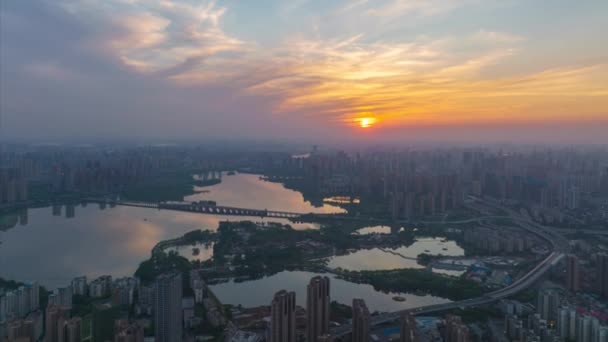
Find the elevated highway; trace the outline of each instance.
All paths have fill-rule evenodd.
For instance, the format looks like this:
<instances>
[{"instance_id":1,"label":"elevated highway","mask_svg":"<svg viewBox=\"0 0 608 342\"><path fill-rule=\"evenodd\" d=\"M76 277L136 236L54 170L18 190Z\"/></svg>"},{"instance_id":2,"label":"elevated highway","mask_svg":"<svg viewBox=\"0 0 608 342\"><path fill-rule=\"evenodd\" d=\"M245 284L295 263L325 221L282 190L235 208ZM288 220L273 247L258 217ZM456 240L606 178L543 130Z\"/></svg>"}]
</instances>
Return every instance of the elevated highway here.
<instances>
[{"instance_id":1,"label":"elevated highway","mask_svg":"<svg viewBox=\"0 0 608 342\"><path fill-rule=\"evenodd\" d=\"M495 203L483 203L492 207L501 209L508 213L509 216L524 229L548 241L551 246L553 251L530 271L509 286L486 294L480 297L442 304L421 307L408 309L382 314L372 317L371 326L375 326L396 321L404 314L422 315L462 308L468 308L488 304L514 295L522 291L531 286L570 252L570 246L568 240L549 227L545 227L533 222L514 211L510 209ZM332 335L337 338L345 337L352 332L352 325L344 325L332 330Z\"/></svg>"}]
</instances>

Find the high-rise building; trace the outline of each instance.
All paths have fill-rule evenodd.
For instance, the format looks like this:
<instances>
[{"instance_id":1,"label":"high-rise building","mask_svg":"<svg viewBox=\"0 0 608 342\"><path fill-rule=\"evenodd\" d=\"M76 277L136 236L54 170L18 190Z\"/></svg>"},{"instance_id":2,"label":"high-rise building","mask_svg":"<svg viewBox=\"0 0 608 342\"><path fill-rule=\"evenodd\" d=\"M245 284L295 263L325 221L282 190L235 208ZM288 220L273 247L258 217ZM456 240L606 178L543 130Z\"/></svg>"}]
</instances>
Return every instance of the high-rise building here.
<instances>
[{"instance_id":1,"label":"high-rise building","mask_svg":"<svg viewBox=\"0 0 608 342\"><path fill-rule=\"evenodd\" d=\"M271 316L269 340L271 342L296 342L296 337L295 307L296 305L295 292L289 292L282 290L275 294L271 304Z\"/></svg>"},{"instance_id":2,"label":"high-rise building","mask_svg":"<svg viewBox=\"0 0 608 342\"><path fill-rule=\"evenodd\" d=\"M60 323L64 322L69 316L69 309L67 308L60 307L56 305L50 305L46 307L45 324L45 342L60 342L60 337L63 336L59 331Z\"/></svg>"},{"instance_id":3,"label":"high-rise building","mask_svg":"<svg viewBox=\"0 0 608 342\"><path fill-rule=\"evenodd\" d=\"M592 317L588 316L580 316L577 320L577 326L576 331L577 335L576 340L578 342L591 342L592 330Z\"/></svg>"},{"instance_id":4,"label":"high-rise building","mask_svg":"<svg viewBox=\"0 0 608 342\"><path fill-rule=\"evenodd\" d=\"M307 341L312 342L318 341L319 336L326 335L329 331L330 298L330 281L328 277L315 276L317 277L312 278L307 288Z\"/></svg>"},{"instance_id":5,"label":"high-rise building","mask_svg":"<svg viewBox=\"0 0 608 342\"><path fill-rule=\"evenodd\" d=\"M87 277L86 276L82 276L80 277L74 278L71 283L72 290L73 295L86 296L88 291Z\"/></svg>"},{"instance_id":6,"label":"high-rise building","mask_svg":"<svg viewBox=\"0 0 608 342\"><path fill-rule=\"evenodd\" d=\"M570 309L569 314L569 322L568 335L567 337L571 340L576 340L577 332L577 313L575 309Z\"/></svg>"},{"instance_id":7,"label":"high-rise building","mask_svg":"<svg viewBox=\"0 0 608 342\"><path fill-rule=\"evenodd\" d=\"M21 286L17 289L0 294L0 321L9 321L13 319L23 318L30 312L39 309L39 284L35 283L29 283Z\"/></svg>"},{"instance_id":8,"label":"high-rise building","mask_svg":"<svg viewBox=\"0 0 608 342\"><path fill-rule=\"evenodd\" d=\"M597 256L597 269L596 273L598 278L597 284L598 288L598 292L601 297L608 300L608 254L604 253L599 253Z\"/></svg>"},{"instance_id":9,"label":"high-rise building","mask_svg":"<svg viewBox=\"0 0 608 342\"><path fill-rule=\"evenodd\" d=\"M89 284L89 296L93 298L101 298L109 295L111 287L112 281L112 277L108 275L104 275L106 276L101 276L94 280Z\"/></svg>"},{"instance_id":10,"label":"high-rise building","mask_svg":"<svg viewBox=\"0 0 608 342\"><path fill-rule=\"evenodd\" d=\"M317 338L317 342L334 342L334 337L330 334L325 334L323 335L322 335Z\"/></svg>"},{"instance_id":11,"label":"high-rise building","mask_svg":"<svg viewBox=\"0 0 608 342\"><path fill-rule=\"evenodd\" d=\"M58 323L58 334L60 342L79 342L82 340L81 329L82 329L81 324L81 318L77 317L68 320L64 318L61 318Z\"/></svg>"},{"instance_id":12,"label":"high-rise building","mask_svg":"<svg viewBox=\"0 0 608 342\"><path fill-rule=\"evenodd\" d=\"M469 329L466 324L464 324L460 316L452 315L448 315L446 318L444 336L444 342L469 342L470 338Z\"/></svg>"},{"instance_id":13,"label":"high-rise building","mask_svg":"<svg viewBox=\"0 0 608 342\"><path fill-rule=\"evenodd\" d=\"M9 323L7 327L7 336L9 342L14 341L19 341L23 340L30 341L35 341L35 331L34 322L30 320L16 320ZM1 335L0 335L0 338L6 337Z\"/></svg>"},{"instance_id":14,"label":"high-rise building","mask_svg":"<svg viewBox=\"0 0 608 342\"><path fill-rule=\"evenodd\" d=\"M71 285L63 288L57 288L52 295L49 296L49 304L62 307L71 308L72 306L72 301L73 291Z\"/></svg>"},{"instance_id":15,"label":"high-rise building","mask_svg":"<svg viewBox=\"0 0 608 342\"><path fill-rule=\"evenodd\" d=\"M419 342L420 340L417 328L416 318L411 314L401 316L400 338L400 342Z\"/></svg>"},{"instance_id":16,"label":"high-rise building","mask_svg":"<svg viewBox=\"0 0 608 342\"><path fill-rule=\"evenodd\" d=\"M164 274L157 277L155 284L155 308L154 312L155 320L155 341L160 342L177 342L181 341L182 335L182 310L181 306L182 298L182 279L181 274Z\"/></svg>"},{"instance_id":17,"label":"high-rise building","mask_svg":"<svg viewBox=\"0 0 608 342\"><path fill-rule=\"evenodd\" d=\"M115 333L114 342L143 342L144 338L144 331L142 326L135 322L130 322L127 320L116 320L114 329Z\"/></svg>"},{"instance_id":18,"label":"high-rise building","mask_svg":"<svg viewBox=\"0 0 608 342\"><path fill-rule=\"evenodd\" d=\"M353 325L352 340L354 342L365 342L369 341L370 329L370 313L363 299L353 299L353 303L352 307L353 315L352 321Z\"/></svg>"},{"instance_id":19,"label":"high-rise building","mask_svg":"<svg viewBox=\"0 0 608 342\"><path fill-rule=\"evenodd\" d=\"M557 328L559 332L559 336L563 338L567 338L569 335L569 326L570 326L569 322L570 312L569 308L565 307L559 309L557 324Z\"/></svg>"},{"instance_id":20,"label":"high-rise building","mask_svg":"<svg viewBox=\"0 0 608 342\"><path fill-rule=\"evenodd\" d=\"M566 279L566 286L569 291L574 292L578 292L580 289L580 281L579 262L578 257L574 255L568 255L566 259L567 266Z\"/></svg>"},{"instance_id":21,"label":"high-rise building","mask_svg":"<svg viewBox=\"0 0 608 342\"><path fill-rule=\"evenodd\" d=\"M608 342L608 327L604 326L602 326L598 329L597 334L597 342Z\"/></svg>"},{"instance_id":22,"label":"high-rise building","mask_svg":"<svg viewBox=\"0 0 608 342\"><path fill-rule=\"evenodd\" d=\"M558 310L560 302L560 297L558 293L554 291L550 290L539 291L537 307L537 313L540 314L540 318L547 321L557 321Z\"/></svg>"},{"instance_id":23,"label":"high-rise building","mask_svg":"<svg viewBox=\"0 0 608 342\"><path fill-rule=\"evenodd\" d=\"M124 278L116 279L112 287L111 292L112 304L116 306L128 306L133 304L134 293L136 288L138 284L135 278L126 277Z\"/></svg>"}]
</instances>

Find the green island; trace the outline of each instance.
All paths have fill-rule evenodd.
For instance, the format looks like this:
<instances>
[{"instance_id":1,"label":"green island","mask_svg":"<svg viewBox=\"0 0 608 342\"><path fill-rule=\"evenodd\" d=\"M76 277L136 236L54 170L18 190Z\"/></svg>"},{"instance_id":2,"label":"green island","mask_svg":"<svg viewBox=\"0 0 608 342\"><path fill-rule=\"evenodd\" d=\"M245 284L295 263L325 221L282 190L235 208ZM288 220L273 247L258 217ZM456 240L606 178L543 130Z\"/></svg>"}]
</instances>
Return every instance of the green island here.
<instances>
[{"instance_id":1,"label":"green island","mask_svg":"<svg viewBox=\"0 0 608 342\"><path fill-rule=\"evenodd\" d=\"M459 300L481 296L483 294L483 290L481 286L475 282L461 277L454 277L433 273L425 270L413 269L398 269L396 270L370 271L350 271L342 270L338 273L340 278L349 281L359 283L366 283L371 285L377 290L385 292L422 292L428 294L447 298L451 300Z\"/></svg>"},{"instance_id":2,"label":"green island","mask_svg":"<svg viewBox=\"0 0 608 342\"><path fill-rule=\"evenodd\" d=\"M151 281L158 275L169 270L178 270L185 273L194 268L206 268L209 281L222 278L234 278L239 281L256 279L287 270L302 270L314 272L332 273L347 281L370 284L377 290L385 292L421 292L454 300L470 298L483 294L483 288L475 282L461 277L448 276L417 269L405 269L374 271L349 271L341 269L330 269L326 265L329 256L345 254L355 249L412 244L414 240L413 232L401 232L387 237L385 241L365 235L352 234L353 229L346 226L324 227L318 230L294 230L291 226L274 223L261 226L252 222L242 221L240 222L221 222L217 232L198 230L186 233L182 237L161 242L154 247L151 258L141 263L135 274L145 283ZM170 247L198 244L213 244L213 258L209 260L191 262L174 251L164 251ZM435 257L424 254L421 259L427 262Z\"/></svg>"}]
</instances>

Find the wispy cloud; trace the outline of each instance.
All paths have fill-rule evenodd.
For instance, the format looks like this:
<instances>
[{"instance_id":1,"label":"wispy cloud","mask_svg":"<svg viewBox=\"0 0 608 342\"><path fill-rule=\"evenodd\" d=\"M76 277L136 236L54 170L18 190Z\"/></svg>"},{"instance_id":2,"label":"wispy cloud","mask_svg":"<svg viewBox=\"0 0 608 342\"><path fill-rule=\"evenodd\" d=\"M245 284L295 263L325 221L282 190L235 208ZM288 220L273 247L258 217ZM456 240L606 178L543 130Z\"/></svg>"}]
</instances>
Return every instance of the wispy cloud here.
<instances>
[{"instance_id":1,"label":"wispy cloud","mask_svg":"<svg viewBox=\"0 0 608 342\"><path fill-rule=\"evenodd\" d=\"M590 80L605 71L605 66L594 66L595 75L585 68L569 67L530 73L524 75L488 79L480 76L484 70L494 68L520 52L519 46L526 38L512 33L482 29L463 35L418 38L407 41L370 41L364 32L341 39L288 38L278 45L266 48L247 43L222 31L221 22L228 9L211 1L196 4L163 0L146 2L131 0L110 0L113 13L120 7L119 15L106 14L109 25L103 32L104 45L123 63L140 72L153 72L182 86L226 84L243 93L263 97L272 102L275 114L304 113L331 121L350 121L362 115L371 115L390 125L434 122L489 121L504 119L507 113L523 113L533 108L539 118L550 108L557 109L552 105L540 105L550 97L562 97L555 103L563 103L565 98L575 96L598 97L606 92L599 83ZM472 3L476 0L427 1L397 0L367 1L360 0L347 3L340 11L356 11L372 17L397 18L409 15L432 16L446 13ZM302 0L281 8L283 14L290 15L309 0ZM71 11L93 10L91 3L85 2L83 8L71 7ZM240 51L238 56L222 53ZM523 104L515 101L524 98Z\"/></svg>"},{"instance_id":2,"label":"wispy cloud","mask_svg":"<svg viewBox=\"0 0 608 342\"><path fill-rule=\"evenodd\" d=\"M101 19L98 38L102 47L126 65L144 72L166 72L176 68L182 70L187 67L194 67L205 59L223 52L236 51L244 46L244 42L225 33L221 27L221 21L227 9L218 5L212 1L205 1L194 4L188 2L166 1L109 0L102 3L84 2L66 5L71 12L87 20L94 16Z\"/></svg>"},{"instance_id":3,"label":"wispy cloud","mask_svg":"<svg viewBox=\"0 0 608 342\"><path fill-rule=\"evenodd\" d=\"M560 114L559 105L579 97L593 98L592 105L579 106L579 112L598 116L604 113L597 113L598 103L608 106L608 100L600 98L607 93L599 80L608 81L608 67L604 65L587 68L570 67L557 70L550 70L513 77L482 79L479 75L482 70L504 61L515 53L516 49L500 47L463 55L449 50L445 38L434 41L395 44L373 43L360 43L360 36L336 41L314 41L302 40L291 42L282 52L287 55L272 61L277 68L268 79L249 87L250 91L264 95L277 95L280 100L274 110L281 113L309 113L330 120L351 122L358 117L373 115L386 125L477 122L491 122L523 119L533 108L538 121ZM555 105L545 105L551 98ZM514 43L520 39L508 39Z\"/></svg>"},{"instance_id":4,"label":"wispy cloud","mask_svg":"<svg viewBox=\"0 0 608 342\"><path fill-rule=\"evenodd\" d=\"M355 9L365 8L366 13L373 16L393 18L412 14L424 16L431 16L446 13L473 2L472 0L382 0L378 1L357 1L350 5L346 8Z\"/></svg>"},{"instance_id":5,"label":"wispy cloud","mask_svg":"<svg viewBox=\"0 0 608 342\"><path fill-rule=\"evenodd\" d=\"M21 122L22 132L29 131L29 121L44 121L46 112L53 112L73 126L72 133L86 134L82 127L117 129L107 118L131 117L131 126L120 127L127 132L147 121L152 131L163 133L171 127L179 134L185 130L196 134L203 125L210 132L243 132L233 122L247 123L247 131L270 132L277 125L304 127L333 132L359 117L375 118L377 128L417 125L495 124L535 121L606 120L608 113L608 65L604 64L607 49L598 43L605 21L567 31L564 42L526 25L524 18L517 17L522 26L510 26L512 19L493 7L498 1L462 0L357 0L334 2L303 0L287 4L276 0L262 9L243 2L199 0L59 0L51 2L5 2L0 17L3 111L31 115L32 120L13 114L13 122ZM510 16L535 7L523 2L509 2ZM565 43L577 48L563 49ZM30 101L33 93L38 101Z\"/></svg>"},{"instance_id":6,"label":"wispy cloud","mask_svg":"<svg viewBox=\"0 0 608 342\"><path fill-rule=\"evenodd\" d=\"M500 43L515 43L520 42L525 40L525 37L520 36L515 34L508 33L495 31L490 31L482 29L473 34L473 38L481 42Z\"/></svg>"}]
</instances>

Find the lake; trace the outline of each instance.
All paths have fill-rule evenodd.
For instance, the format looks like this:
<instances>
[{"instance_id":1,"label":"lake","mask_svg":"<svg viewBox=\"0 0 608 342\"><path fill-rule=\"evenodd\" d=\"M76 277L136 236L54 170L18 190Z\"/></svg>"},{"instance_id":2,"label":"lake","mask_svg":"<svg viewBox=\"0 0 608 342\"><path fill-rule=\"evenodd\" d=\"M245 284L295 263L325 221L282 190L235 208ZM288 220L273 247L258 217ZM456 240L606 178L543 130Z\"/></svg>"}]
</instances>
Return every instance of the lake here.
<instances>
[{"instance_id":1,"label":"lake","mask_svg":"<svg viewBox=\"0 0 608 342\"><path fill-rule=\"evenodd\" d=\"M447 240L443 238L432 238L417 238L415 242L411 245L392 249L384 248L361 249L349 254L345 255L336 256L329 258L328 266L331 268L339 268L356 271L371 270L383 270L405 268L412 268L419 269L425 267L418 264L415 259L419 254L424 253L435 255L456 256L464 256L464 250L453 241ZM455 272L440 272L455 275Z\"/></svg>"},{"instance_id":2,"label":"lake","mask_svg":"<svg viewBox=\"0 0 608 342\"><path fill-rule=\"evenodd\" d=\"M0 250L0 277L23 281L37 281L50 288L65 286L74 277L86 275L90 278L106 274L114 276L129 276L133 274L140 262L148 258L154 245L162 240L178 237L187 232L197 229L216 230L220 221L268 221L290 224L296 229L319 228L314 224L295 224L283 219L262 219L258 217L223 216L119 206L102 210L95 203L83 207L66 206L29 209L26 216L21 217L22 225L18 224L19 216L0 217ZM304 199L301 193L286 188L279 184L260 180L258 175L239 174L223 177L222 183L200 189L208 192L188 196L187 200L214 200L220 205L280 210L284 211L328 213L343 211L339 207L328 205L315 207Z\"/></svg>"},{"instance_id":3,"label":"lake","mask_svg":"<svg viewBox=\"0 0 608 342\"><path fill-rule=\"evenodd\" d=\"M420 296L406 293L385 293L375 290L371 285L353 283L338 279L333 274L321 274L299 271L284 271L271 276L256 280L243 282L236 282L232 281L210 286L218 298L225 304L242 305L246 307L252 307L270 304L275 293L283 289L296 292L296 304L306 308L306 287L312 277L319 275L326 275L331 278L330 283L330 292L331 300L351 306L353 298L364 298L370 311L393 311L423 306L450 302L446 299L427 295ZM400 296L406 299L403 303L393 300L393 296Z\"/></svg>"},{"instance_id":4,"label":"lake","mask_svg":"<svg viewBox=\"0 0 608 342\"><path fill-rule=\"evenodd\" d=\"M286 223L291 223L286 220L249 217L210 215L155 209L117 206L103 208L95 203L84 206L57 206L27 210L26 214L0 217L0 277L23 281L37 281L50 289L65 286L75 277L85 275L90 279L107 274L117 277L132 276L140 262L148 258L153 247L159 241L177 237L196 229L216 230L220 221L228 220L237 221L245 220ZM186 197L187 201L214 200L218 205L308 213L325 213L344 212L341 208L327 204L317 208L304 199L301 193L287 189L280 184L263 181L256 175L238 174L224 177L222 183L213 186L197 189L206 191ZM316 274L305 272L292 272L286 271L262 279L239 283L231 282L213 285L214 292L227 304L240 304L246 306L268 305L274 293L283 288L296 291L298 304L305 306L306 283ZM430 296L384 293L374 290L371 285L349 283L330 275L332 279L332 299L349 306L353 298L364 298L371 310L386 311L447 302L446 299ZM191 260L206 260L212 256L212 248L197 246L200 250L199 255L193 255L191 246L172 248ZM442 242L419 240L413 246L395 251L412 255L429 248L440 248ZM363 268L370 266L355 253L334 262L344 265L360 262ZM375 260L379 264L390 265L395 262L394 255L388 254L378 258L389 261ZM314 224L292 224L297 229L315 229L319 227ZM406 302L397 302L392 299L396 294L405 298ZM444 244L452 251L452 246L448 243Z\"/></svg>"}]
</instances>

